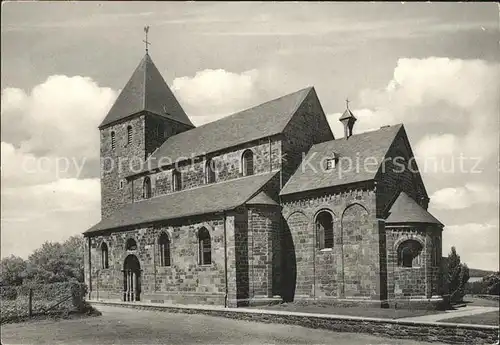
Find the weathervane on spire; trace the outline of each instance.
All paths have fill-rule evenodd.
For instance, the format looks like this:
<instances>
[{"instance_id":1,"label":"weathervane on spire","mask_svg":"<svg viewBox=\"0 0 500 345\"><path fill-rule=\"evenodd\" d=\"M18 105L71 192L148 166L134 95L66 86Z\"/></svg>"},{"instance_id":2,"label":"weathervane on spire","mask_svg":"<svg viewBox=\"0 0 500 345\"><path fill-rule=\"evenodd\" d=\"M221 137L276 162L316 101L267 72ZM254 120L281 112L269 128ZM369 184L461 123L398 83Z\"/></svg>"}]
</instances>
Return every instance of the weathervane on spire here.
<instances>
[{"instance_id":1,"label":"weathervane on spire","mask_svg":"<svg viewBox=\"0 0 500 345\"><path fill-rule=\"evenodd\" d=\"M145 36L145 40L142 41L145 43L146 51L147 54L148 52L148 45L152 44L148 41L148 36L149 26L145 26L144 28Z\"/></svg>"},{"instance_id":2,"label":"weathervane on spire","mask_svg":"<svg viewBox=\"0 0 500 345\"><path fill-rule=\"evenodd\" d=\"M350 102L348 98L346 98L346 106L348 110L349 108L349 104Z\"/></svg>"}]
</instances>

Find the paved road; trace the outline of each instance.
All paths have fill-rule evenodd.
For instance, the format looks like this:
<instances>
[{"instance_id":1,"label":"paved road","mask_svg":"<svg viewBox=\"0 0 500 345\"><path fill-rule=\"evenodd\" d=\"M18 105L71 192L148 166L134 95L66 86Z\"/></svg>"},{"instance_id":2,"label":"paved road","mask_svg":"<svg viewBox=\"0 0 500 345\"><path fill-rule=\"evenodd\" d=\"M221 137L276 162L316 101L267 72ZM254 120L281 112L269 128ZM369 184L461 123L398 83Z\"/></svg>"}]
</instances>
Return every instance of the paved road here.
<instances>
[{"instance_id":1,"label":"paved road","mask_svg":"<svg viewBox=\"0 0 500 345\"><path fill-rule=\"evenodd\" d=\"M416 317L410 317L399 319L401 320L422 321L435 322L439 321L440 322L446 322L446 319L481 314L494 311L498 311L498 307L493 307L471 306L467 306L462 308L454 310L449 310L442 313L436 314L425 315Z\"/></svg>"},{"instance_id":2,"label":"paved road","mask_svg":"<svg viewBox=\"0 0 500 345\"><path fill-rule=\"evenodd\" d=\"M338 345L399 344L404 345L425 343L408 340L386 339L369 335L349 333L336 333L331 331L310 329L298 326L258 323L199 315L192 315L129 309L125 308L105 306L99 306L103 316L80 319L65 320L56 322L47 320L17 324L2 325L1 334L2 344L163 344L236 344L240 345L275 344L334 344Z\"/></svg>"}]
</instances>

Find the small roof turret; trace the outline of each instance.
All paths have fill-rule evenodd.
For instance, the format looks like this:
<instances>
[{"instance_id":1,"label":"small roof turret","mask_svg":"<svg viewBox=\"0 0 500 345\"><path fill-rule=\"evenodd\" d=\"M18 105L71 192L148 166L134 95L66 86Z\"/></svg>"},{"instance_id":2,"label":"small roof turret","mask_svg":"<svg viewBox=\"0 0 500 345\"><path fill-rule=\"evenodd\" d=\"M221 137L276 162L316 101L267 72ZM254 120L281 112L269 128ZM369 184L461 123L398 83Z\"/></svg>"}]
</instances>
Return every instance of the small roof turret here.
<instances>
[{"instance_id":1,"label":"small roof turret","mask_svg":"<svg viewBox=\"0 0 500 345\"><path fill-rule=\"evenodd\" d=\"M354 124L357 120L357 119L350 110L349 108L349 104L350 100L346 99L346 109L342 115L339 119L339 120L344 126L344 136L345 138L349 138L353 134L352 132Z\"/></svg>"}]
</instances>

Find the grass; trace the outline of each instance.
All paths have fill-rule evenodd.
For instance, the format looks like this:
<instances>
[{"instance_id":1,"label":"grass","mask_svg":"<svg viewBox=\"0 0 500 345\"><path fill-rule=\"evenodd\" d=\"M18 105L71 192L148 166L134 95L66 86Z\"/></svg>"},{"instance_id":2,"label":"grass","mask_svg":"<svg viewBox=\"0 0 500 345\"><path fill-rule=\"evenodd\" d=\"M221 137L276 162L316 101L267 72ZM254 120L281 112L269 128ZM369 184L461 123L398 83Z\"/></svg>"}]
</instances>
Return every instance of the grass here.
<instances>
[{"instance_id":1,"label":"grass","mask_svg":"<svg viewBox=\"0 0 500 345\"><path fill-rule=\"evenodd\" d=\"M443 322L456 323L473 324L488 325L499 326L499 311L494 311L480 314L458 317L447 319L442 320Z\"/></svg>"},{"instance_id":2,"label":"grass","mask_svg":"<svg viewBox=\"0 0 500 345\"><path fill-rule=\"evenodd\" d=\"M293 303L285 303L281 304L255 307L271 310L287 311L311 313L316 313L336 315L356 316L365 317L390 319L394 319L419 316L442 313L442 311L432 310L408 309L401 309L373 307L355 306L339 306L318 302L313 302L305 303L295 302Z\"/></svg>"},{"instance_id":3,"label":"grass","mask_svg":"<svg viewBox=\"0 0 500 345\"><path fill-rule=\"evenodd\" d=\"M464 298L464 303L470 306L474 306L493 307L498 307L500 306L500 302L499 300L495 300L478 297L474 296L466 295Z\"/></svg>"}]
</instances>

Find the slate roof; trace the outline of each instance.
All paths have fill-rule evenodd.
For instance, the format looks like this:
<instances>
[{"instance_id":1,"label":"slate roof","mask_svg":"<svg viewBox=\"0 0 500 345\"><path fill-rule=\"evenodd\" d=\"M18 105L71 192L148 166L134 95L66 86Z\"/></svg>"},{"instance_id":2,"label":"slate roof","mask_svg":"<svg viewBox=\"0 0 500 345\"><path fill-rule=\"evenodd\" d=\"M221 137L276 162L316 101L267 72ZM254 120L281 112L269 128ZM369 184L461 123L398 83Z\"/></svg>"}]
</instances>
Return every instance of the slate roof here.
<instances>
[{"instance_id":1,"label":"slate roof","mask_svg":"<svg viewBox=\"0 0 500 345\"><path fill-rule=\"evenodd\" d=\"M357 119L354 115L350 110L351 109L346 109L342 115L339 119L341 121L345 119L352 118L355 120L357 120Z\"/></svg>"},{"instance_id":2,"label":"slate roof","mask_svg":"<svg viewBox=\"0 0 500 345\"><path fill-rule=\"evenodd\" d=\"M189 130L168 138L150 157L148 163L144 166L152 169L156 168L159 160L163 157L169 157L173 162L179 157L194 157L206 154L283 132L286 126L303 101L310 95L315 95L314 87L309 87L223 118Z\"/></svg>"},{"instance_id":3,"label":"slate roof","mask_svg":"<svg viewBox=\"0 0 500 345\"><path fill-rule=\"evenodd\" d=\"M375 178L378 168L382 162L395 138L403 127L402 123L397 125L383 127L374 131L353 135L348 138L342 138L321 143L315 145L310 149L302 163L283 188L279 194L283 195L358 182L372 180ZM327 157L331 157L335 153L339 159L334 169L327 170L321 167L321 161ZM364 169L363 162L369 157L373 157L378 165L369 165L373 159L366 160L368 169ZM358 171L356 169L356 164L358 157L360 162ZM349 170L349 162L347 158L350 158L352 168Z\"/></svg>"},{"instance_id":4,"label":"slate roof","mask_svg":"<svg viewBox=\"0 0 500 345\"><path fill-rule=\"evenodd\" d=\"M84 233L87 234L109 229L159 221L179 218L210 213L232 209L245 203L255 195L278 172L271 172L263 174L250 176L185 190L124 205L113 213L110 217L102 220Z\"/></svg>"},{"instance_id":5,"label":"slate roof","mask_svg":"<svg viewBox=\"0 0 500 345\"><path fill-rule=\"evenodd\" d=\"M248 201L247 200L246 204L253 205L280 205L275 201L267 194L263 191L261 191L261 192Z\"/></svg>"},{"instance_id":6,"label":"slate roof","mask_svg":"<svg viewBox=\"0 0 500 345\"><path fill-rule=\"evenodd\" d=\"M389 211L389 215L386 219L386 223L417 223L436 224L442 226L444 225L431 214L423 208L415 201L408 195L404 192L401 192L391 207Z\"/></svg>"},{"instance_id":7,"label":"slate roof","mask_svg":"<svg viewBox=\"0 0 500 345\"><path fill-rule=\"evenodd\" d=\"M186 114L168 86L148 54L146 54L137 67L99 127L100 128L107 125L142 111L147 111L194 127Z\"/></svg>"}]
</instances>

